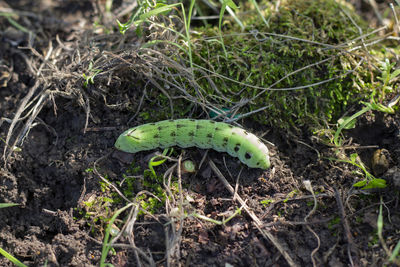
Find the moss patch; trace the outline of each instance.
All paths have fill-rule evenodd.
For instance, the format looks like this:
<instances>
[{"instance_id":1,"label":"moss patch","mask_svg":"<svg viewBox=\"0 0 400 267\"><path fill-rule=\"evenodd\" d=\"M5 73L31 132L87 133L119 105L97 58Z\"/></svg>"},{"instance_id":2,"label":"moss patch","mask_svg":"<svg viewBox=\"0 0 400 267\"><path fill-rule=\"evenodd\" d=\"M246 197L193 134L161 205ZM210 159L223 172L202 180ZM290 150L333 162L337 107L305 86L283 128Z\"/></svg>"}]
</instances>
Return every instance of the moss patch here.
<instances>
[{"instance_id":1,"label":"moss patch","mask_svg":"<svg viewBox=\"0 0 400 267\"><path fill-rule=\"evenodd\" d=\"M314 126L324 120L328 121L341 115L348 104L356 102L363 92L353 87L353 75L343 75L356 65L352 57L336 47L360 36L359 31L355 24L366 32L366 24L352 13L352 22L348 16L350 12L348 7L339 4L332 0L322 1L282 1L278 11L272 11L271 3L264 3L267 7L263 10L268 26L263 22L256 12L249 12L241 19L246 28L242 33L236 23L228 23L223 30L223 38L226 54L220 41L217 28L197 28L199 33L194 40L194 63L212 71L211 76L216 87L229 100L223 100L206 79L199 78L199 83L206 91L206 99L217 104L222 108L231 107L246 99L252 99L238 111L242 113L249 112L268 106L264 111L256 113L253 118L261 123L281 128L295 128L301 126ZM205 73L195 73L198 77L202 77ZM263 88L273 88L262 93Z\"/></svg>"}]
</instances>

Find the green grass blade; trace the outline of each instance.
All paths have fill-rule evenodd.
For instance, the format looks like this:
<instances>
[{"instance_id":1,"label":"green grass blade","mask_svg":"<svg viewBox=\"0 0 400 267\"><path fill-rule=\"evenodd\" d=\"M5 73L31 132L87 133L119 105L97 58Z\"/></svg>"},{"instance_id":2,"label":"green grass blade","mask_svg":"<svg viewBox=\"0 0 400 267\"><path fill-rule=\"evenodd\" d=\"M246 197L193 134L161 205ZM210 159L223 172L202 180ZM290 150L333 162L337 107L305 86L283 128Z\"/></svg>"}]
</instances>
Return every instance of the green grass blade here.
<instances>
[{"instance_id":1,"label":"green grass blade","mask_svg":"<svg viewBox=\"0 0 400 267\"><path fill-rule=\"evenodd\" d=\"M163 13L164 14L167 12L171 11L174 7L181 5L180 3L176 3L176 4L165 5L161 5L158 7L149 11L139 16L140 20L145 20L152 16L155 16Z\"/></svg>"},{"instance_id":2,"label":"green grass blade","mask_svg":"<svg viewBox=\"0 0 400 267\"><path fill-rule=\"evenodd\" d=\"M16 14L7 12L0 12L0 16L4 16L9 22L12 25L19 30L26 33L30 33L30 30L26 28L21 25L11 17L13 16L17 16Z\"/></svg>"},{"instance_id":3,"label":"green grass blade","mask_svg":"<svg viewBox=\"0 0 400 267\"><path fill-rule=\"evenodd\" d=\"M0 208L4 208L16 206L21 205L17 203L0 203Z\"/></svg>"},{"instance_id":4,"label":"green grass blade","mask_svg":"<svg viewBox=\"0 0 400 267\"><path fill-rule=\"evenodd\" d=\"M100 267L110 266L114 266L112 264L106 263L105 262L107 256L109 251L110 251L111 247L109 243L110 237L110 233L114 222L119 215L128 208L132 206L134 204L129 204L116 211L115 213L110 220L106 229L104 238L103 243L102 252L100 262Z\"/></svg>"},{"instance_id":5,"label":"green grass blade","mask_svg":"<svg viewBox=\"0 0 400 267\"><path fill-rule=\"evenodd\" d=\"M400 248L400 240L395 247L390 258L389 257L389 262L390 262L394 261L398 254L399 254Z\"/></svg>"},{"instance_id":6,"label":"green grass blade","mask_svg":"<svg viewBox=\"0 0 400 267\"><path fill-rule=\"evenodd\" d=\"M377 223L377 232L379 237L382 237L383 226L383 222L382 207L382 201L381 203L378 216Z\"/></svg>"},{"instance_id":7,"label":"green grass blade","mask_svg":"<svg viewBox=\"0 0 400 267\"><path fill-rule=\"evenodd\" d=\"M17 259L13 256L1 248L0 249L0 254L1 254L17 266L20 267L26 267L28 266L24 264Z\"/></svg>"},{"instance_id":8,"label":"green grass blade","mask_svg":"<svg viewBox=\"0 0 400 267\"><path fill-rule=\"evenodd\" d=\"M256 1L255 0L251 0L251 2L254 6L256 8L257 12L267 27L269 27L269 24L263 15Z\"/></svg>"},{"instance_id":9,"label":"green grass blade","mask_svg":"<svg viewBox=\"0 0 400 267\"><path fill-rule=\"evenodd\" d=\"M361 110L344 120L345 121L341 123L339 127L335 133L334 138L334 143L336 146L340 146L341 145L338 140L339 140L339 136L342 130L352 121L366 112L370 110L371 110L371 108L367 106L368 107L365 107Z\"/></svg>"}]
</instances>

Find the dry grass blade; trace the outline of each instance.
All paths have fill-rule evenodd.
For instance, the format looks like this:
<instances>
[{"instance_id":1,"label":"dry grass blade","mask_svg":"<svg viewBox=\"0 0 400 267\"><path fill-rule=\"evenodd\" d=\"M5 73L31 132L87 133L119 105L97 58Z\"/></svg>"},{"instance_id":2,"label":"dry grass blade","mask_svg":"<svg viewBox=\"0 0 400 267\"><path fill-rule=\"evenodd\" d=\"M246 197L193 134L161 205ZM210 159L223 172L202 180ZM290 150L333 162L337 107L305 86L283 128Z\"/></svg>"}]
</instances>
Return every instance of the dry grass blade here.
<instances>
[{"instance_id":1,"label":"dry grass blade","mask_svg":"<svg viewBox=\"0 0 400 267\"><path fill-rule=\"evenodd\" d=\"M310 181L308 180L304 180L303 183L308 191L312 194L314 202L313 209L308 213L304 219L304 222L308 222L308 218L312 216L316 211L317 207L317 200ZM313 234L317 241L317 247L312 251L311 255L311 259L314 267L318 265L317 264L314 256L318 251L320 247L321 242L319 237L315 231L307 224L306 223L306 228Z\"/></svg>"},{"instance_id":2,"label":"dry grass blade","mask_svg":"<svg viewBox=\"0 0 400 267\"><path fill-rule=\"evenodd\" d=\"M97 166L98 163L102 160L109 157L109 155L113 152L109 152L109 153L102 157L98 159L94 162L94 166L93 168L94 172L97 176L101 178L102 181L113 188L118 194L118 195L128 203L131 203L132 201L125 197L125 195L119 190L117 186L110 182L104 177L99 173Z\"/></svg>"},{"instance_id":3,"label":"dry grass blade","mask_svg":"<svg viewBox=\"0 0 400 267\"><path fill-rule=\"evenodd\" d=\"M121 230L118 234L110 243L113 247L122 247L130 249L133 249L136 260L137 266L142 266L141 259L140 257L144 258L151 267L156 266L153 258L152 257L151 253L146 254L143 250L137 247L135 243L134 232L134 226L136 222L140 209L140 205L137 203L129 203L133 205L131 209L125 224ZM119 239L125 233L128 235L129 245L116 243ZM141 194L147 192L139 192L136 197L140 196Z\"/></svg>"},{"instance_id":4,"label":"dry grass blade","mask_svg":"<svg viewBox=\"0 0 400 267\"><path fill-rule=\"evenodd\" d=\"M184 211L183 202L184 196L183 198L181 171L181 167L182 155L178 159L178 163L176 164L167 171L164 176L164 187L167 192L169 197L166 198L166 207L167 215L170 220L164 227L166 242L166 266L172 266L176 265L180 258L180 246L182 239L182 234L184 223L185 216ZM171 183L172 175L175 169L177 170L178 177L179 199L175 199L171 189ZM166 182L166 177L168 177L168 181ZM171 198L171 201L167 200Z\"/></svg>"},{"instance_id":5,"label":"dry grass blade","mask_svg":"<svg viewBox=\"0 0 400 267\"><path fill-rule=\"evenodd\" d=\"M349 259L349 261L351 264L351 266L360 266L358 258L358 250L357 250L353 240L353 237L351 233L350 228L346 215L342 200L339 192L336 187L335 190L335 196L339 212L344 230L345 234L345 238L347 242L347 251ZM353 253L355 256L355 258L352 257Z\"/></svg>"},{"instance_id":6,"label":"dry grass blade","mask_svg":"<svg viewBox=\"0 0 400 267\"><path fill-rule=\"evenodd\" d=\"M19 107L18 108L9 128L8 131L6 139L6 145L3 152L3 159L6 164L8 158L12 152L12 147L13 149L14 145L10 146L9 144L12 134L13 136L14 129L21 116L25 109L28 103L31 99L34 94L39 87L40 83L37 80L34 85L30 88L27 94L23 99ZM8 151L9 147L11 149Z\"/></svg>"}]
</instances>

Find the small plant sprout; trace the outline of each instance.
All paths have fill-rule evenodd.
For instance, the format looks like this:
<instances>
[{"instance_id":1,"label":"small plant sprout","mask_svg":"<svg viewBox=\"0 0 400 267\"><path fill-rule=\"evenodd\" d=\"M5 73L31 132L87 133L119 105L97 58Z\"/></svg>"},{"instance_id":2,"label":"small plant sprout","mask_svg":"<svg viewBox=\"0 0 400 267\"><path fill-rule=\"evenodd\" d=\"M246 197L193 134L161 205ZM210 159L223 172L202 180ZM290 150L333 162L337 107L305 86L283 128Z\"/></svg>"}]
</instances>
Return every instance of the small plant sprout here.
<instances>
[{"instance_id":1,"label":"small plant sprout","mask_svg":"<svg viewBox=\"0 0 400 267\"><path fill-rule=\"evenodd\" d=\"M171 149L166 148L168 149L164 149L164 150L161 156L158 155L151 158L148 165L151 172L155 177L156 175L155 171L153 167L158 166L164 163L167 159L167 154L170 155L173 151L172 147ZM157 160L157 159L162 158L161 160Z\"/></svg>"},{"instance_id":2,"label":"small plant sprout","mask_svg":"<svg viewBox=\"0 0 400 267\"><path fill-rule=\"evenodd\" d=\"M93 69L93 62L91 62L90 61L88 70L89 74L87 76L84 72L82 75L85 80L84 85L85 89L87 87L89 83L92 84L94 84L94 80L95 76L101 72L103 70L101 69Z\"/></svg>"},{"instance_id":3,"label":"small plant sprout","mask_svg":"<svg viewBox=\"0 0 400 267\"><path fill-rule=\"evenodd\" d=\"M192 173L196 171L196 168L194 162L190 160L185 160L182 165L182 172L185 173Z\"/></svg>"},{"instance_id":4,"label":"small plant sprout","mask_svg":"<svg viewBox=\"0 0 400 267\"><path fill-rule=\"evenodd\" d=\"M135 204L131 203L127 205L116 211L115 213L110 220L106 229L104 238L103 242L102 251L100 262L100 267L111 266L113 266L112 265L105 262L107 256L109 252L112 248L112 240L113 234L117 234L118 236L118 233L116 233L115 228L113 231L115 221L120 214L127 209L133 206Z\"/></svg>"},{"instance_id":5,"label":"small plant sprout","mask_svg":"<svg viewBox=\"0 0 400 267\"><path fill-rule=\"evenodd\" d=\"M349 163L357 167L363 171L364 175L365 178L362 180L352 185L355 187L361 187L361 189L383 188L384 188L388 185L386 185L386 180L382 179L376 178L369 172L368 171L365 166L361 161L357 153L352 153L354 154L351 154L349 159L343 159L328 158L331 160L342 162Z\"/></svg>"},{"instance_id":6,"label":"small plant sprout","mask_svg":"<svg viewBox=\"0 0 400 267\"><path fill-rule=\"evenodd\" d=\"M11 150L15 152L21 152L22 150L21 148L17 146L13 146ZM10 149L12 147L8 145L4 139L0 137L0 140L6 144Z\"/></svg>"},{"instance_id":7,"label":"small plant sprout","mask_svg":"<svg viewBox=\"0 0 400 267\"><path fill-rule=\"evenodd\" d=\"M275 202L275 200L271 199L266 199L259 202L264 206L265 207L266 207Z\"/></svg>"},{"instance_id":8,"label":"small plant sprout","mask_svg":"<svg viewBox=\"0 0 400 267\"><path fill-rule=\"evenodd\" d=\"M383 82L382 87L382 91L380 95L380 99L381 101L385 99L385 96L386 92L390 92L394 91L392 85L395 80L400 74L400 69L393 70L396 64L395 62L391 63L390 62L388 58L386 58L381 64L381 69L382 73L381 77L376 77Z\"/></svg>"}]
</instances>

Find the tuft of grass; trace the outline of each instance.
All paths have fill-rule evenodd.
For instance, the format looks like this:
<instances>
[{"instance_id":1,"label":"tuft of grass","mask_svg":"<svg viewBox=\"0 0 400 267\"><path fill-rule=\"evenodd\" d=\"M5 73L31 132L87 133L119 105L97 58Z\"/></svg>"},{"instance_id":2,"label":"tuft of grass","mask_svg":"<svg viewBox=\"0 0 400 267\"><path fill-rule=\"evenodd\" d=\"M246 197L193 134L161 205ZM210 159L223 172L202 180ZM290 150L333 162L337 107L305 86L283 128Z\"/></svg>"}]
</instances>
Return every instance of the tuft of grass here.
<instances>
[{"instance_id":1,"label":"tuft of grass","mask_svg":"<svg viewBox=\"0 0 400 267\"><path fill-rule=\"evenodd\" d=\"M95 76L102 72L102 69L97 69L93 68L93 62L90 62L89 64L88 73L90 74L82 74L82 75L85 80L83 86L86 88L89 84L94 84L94 80Z\"/></svg>"},{"instance_id":2,"label":"tuft of grass","mask_svg":"<svg viewBox=\"0 0 400 267\"><path fill-rule=\"evenodd\" d=\"M339 126L335 133L333 143L338 147L342 145L342 141L339 138L342 131L344 129L354 128L356 121L356 119L365 113L372 110L379 111L385 113L394 114L395 111L393 107L389 106L385 106L379 103L377 103L372 99L370 103L366 102L361 102L365 105L362 109L351 116L343 118L341 118L341 122L337 121Z\"/></svg>"},{"instance_id":3,"label":"tuft of grass","mask_svg":"<svg viewBox=\"0 0 400 267\"><path fill-rule=\"evenodd\" d=\"M370 100L369 102L361 101L364 106L361 110L352 115L348 117L343 117L338 120L338 128L335 133L333 143L338 147L342 145L342 140L339 139L341 133L343 129L347 129L354 128L356 123L356 119L365 113L369 111L376 111L385 113L390 114L394 114L398 107L400 96L398 95L394 98L386 105L382 104L387 94L400 93L395 91L394 86L400 75L400 69L395 69L396 62L390 63L389 59L385 58L381 63L380 69L381 71L377 78L381 83L375 83L375 87L372 91L369 96Z\"/></svg>"},{"instance_id":4,"label":"tuft of grass","mask_svg":"<svg viewBox=\"0 0 400 267\"><path fill-rule=\"evenodd\" d=\"M140 25L147 22L153 24L157 24L153 21L151 21L151 17L155 17L158 15L164 15L172 11L177 7L180 7L181 11L181 14L183 18L185 34L182 34L178 31L171 29L171 30L183 39L187 48L187 50L182 46L176 43L170 42L169 43L176 46L182 50L185 51L189 58L191 69L193 69L192 52L192 47L190 31L189 31L195 0L191 0L189 9L186 18L186 12L183 3L167 4L160 2L156 3L153 7L145 3L147 2L143 0L142 4L136 12L132 14L132 15L128 22L122 23L117 20L118 25L121 33L124 34L130 27L135 26L137 27L137 31L140 31ZM158 24L158 26L165 27L161 24ZM159 43L156 41L150 44ZM146 46L150 45L148 43Z\"/></svg>"}]
</instances>

